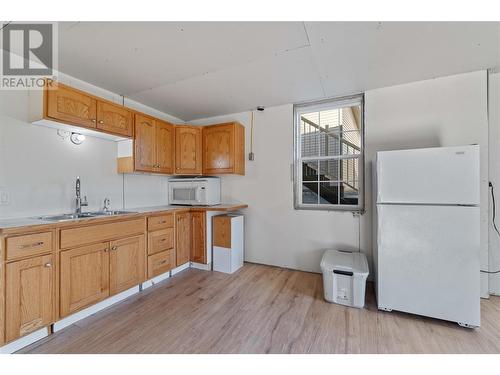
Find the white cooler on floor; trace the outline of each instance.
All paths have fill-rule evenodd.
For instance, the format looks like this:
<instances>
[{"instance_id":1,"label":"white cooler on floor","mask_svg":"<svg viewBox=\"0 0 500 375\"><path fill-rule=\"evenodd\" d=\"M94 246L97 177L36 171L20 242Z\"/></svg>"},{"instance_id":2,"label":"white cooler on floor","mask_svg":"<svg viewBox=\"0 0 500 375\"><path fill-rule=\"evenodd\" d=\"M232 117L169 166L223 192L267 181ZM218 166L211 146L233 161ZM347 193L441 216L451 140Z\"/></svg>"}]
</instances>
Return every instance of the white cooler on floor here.
<instances>
[{"instance_id":1,"label":"white cooler on floor","mask_svg":"<svg viewBox=\"0 0 500 375\"><path fill-rule=\"evenodd\" d=\"M213 233L212 237L213 253L213 270L225 273L233 273L243 266L244 260L244 216L240 214L227 214L213 217Z\"/></svg>"},{"instance_id":2,"label":"white cooler on floor","mask_svg":"<svg viewBox=\"0 0 500 375\"><path fill-rule=\"evenodd\" d=\"M326 301L353 307L363 308L365 303L365 294L366 280L369 273L367 260L364 254L357 252L349 252L333 250L326 250L321 261L321 267L323 275L324 295Z\"/></svg>"}]
</instances>

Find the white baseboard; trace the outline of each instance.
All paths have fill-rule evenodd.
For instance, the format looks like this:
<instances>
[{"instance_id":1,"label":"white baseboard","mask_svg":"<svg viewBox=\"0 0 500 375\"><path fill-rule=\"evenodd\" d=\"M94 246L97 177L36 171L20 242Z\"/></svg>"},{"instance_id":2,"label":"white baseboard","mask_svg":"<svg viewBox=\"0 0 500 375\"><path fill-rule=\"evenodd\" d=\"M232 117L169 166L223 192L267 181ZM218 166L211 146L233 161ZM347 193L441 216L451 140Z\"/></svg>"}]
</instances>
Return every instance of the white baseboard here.
<instances>
[{"instance_id":1,"label":"white baseboard","mask_svg":"<svg viewBox=\"0 0 500 375\"><path fill-rule=\"evenodd\" d=\"M54 323L53 330L55 332L59 331L66 327L75 323L80 320L85 318L98 312L139 292L139 285L129 289L111 297L96 304L82 310L76 313L62 319Z\"/></svg>"},{"instance_id":2,"label":"white baseboard","mask_svg":"<svg viewBox=\"0 0 500 375\"><path fill-rule=\"evenodd\" d=\"M142 283L142 288L145 289L146 289L153 286L158 283L171 277L170 272L171 271L168 271L153 278Z\"/></svg>"},{"instance_id":3,"label":"white baseboard","mask_svg":"<svg viewBox=\"0 0 500 375\"><path fill-rule=\"evenodd\" d=\"M171 274L172 276L189 268L190 268L190 262L188 262L184 264L171 270Z\"/></svg>"},{"instance_id":4,"label":"white baseboard","mask_svg":"<svg viewBox=\"0 0 500 375\"><path fill-rule=\"evenodd\" d=\"M9 343L1 347L0 348L0 354L10 354L15 352L43 338L48 336L48 332L47 328L43 328L38 330L20 338Z\"/></svg>"},{"instance_id":5,"label":"white baseboard","mask_svg":"<svg viewBox=\"0 0 500 375\"><path fill-rule=\"evenodd\" d=\"M211 269L211 264L205 264L193 262L191 262L191 268L199 269L201 270L210 271Z\"/></svg>"}]
</instances>

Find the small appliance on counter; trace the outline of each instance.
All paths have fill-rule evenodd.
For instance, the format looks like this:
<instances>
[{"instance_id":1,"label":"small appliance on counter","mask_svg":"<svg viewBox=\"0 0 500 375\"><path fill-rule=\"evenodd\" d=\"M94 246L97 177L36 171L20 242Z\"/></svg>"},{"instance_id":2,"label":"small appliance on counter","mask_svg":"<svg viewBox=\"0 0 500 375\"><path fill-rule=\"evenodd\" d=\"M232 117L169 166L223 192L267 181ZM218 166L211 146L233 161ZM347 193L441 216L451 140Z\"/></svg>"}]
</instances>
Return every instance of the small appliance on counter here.
<instances>
[{"instance_id":1,"label":"small appliance on counter","mask_svg":"<svg viewBox=\"0 0 500 375\"><path fill-rule=\"evenodd\" d=\"M198 205L209 206L221 204L220 195L220 177L199 177L178 177L169 179L169 203L175 205Z\"/></svg>"}]
</instances>

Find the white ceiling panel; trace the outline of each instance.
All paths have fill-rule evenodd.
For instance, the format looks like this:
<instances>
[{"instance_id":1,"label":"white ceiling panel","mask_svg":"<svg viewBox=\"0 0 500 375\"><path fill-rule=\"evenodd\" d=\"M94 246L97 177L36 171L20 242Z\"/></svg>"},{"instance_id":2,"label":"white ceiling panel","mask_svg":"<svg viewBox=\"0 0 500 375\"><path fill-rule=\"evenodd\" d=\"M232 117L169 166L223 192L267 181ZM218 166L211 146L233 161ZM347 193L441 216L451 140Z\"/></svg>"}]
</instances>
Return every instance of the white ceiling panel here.
<instances>
[{"instance_id":1,"label":"white ceiling panel","mask_svg":"<svg viewBox=\"0 0 500 375\"><path fill-rule=\"evenodd\" d=\"M139 101L149 106L187 120L248 110L258 105L266 106L349 94L414 81L493 67L500 67L500 23L444 22L273 22L63 22L59 29L59 67L62 72L96 85Z\"/></svg>"},{"instance_id":2,"label":"white ceiling panel","mask_svg":"<svg viewBox=\"0 0 500 375\"><path fill-rule=\"evenodd\" d=\"M250 63L222 70L148 90L131 95L132 100L143 102L177 117L188 120L248 110L259 105L269 106L323 97L323 92L310 51L310 47L305 47Z\"/></svg>"},{"instance_id":3,"label":"white ceiling panel","mask_svg":"<svg viewBox=\"0 0 500 375\"><path fill-rule=\"evenodd\" d=\"M340 95L430 78L492 67L500 63L500 23L444 22L316 22L305 23L313 53L327 96Z\"/></svg>"},{"instance_id":4,"label":"white ceiling panel","mask_svg":"<svg viewBox=\"0 0 500 375\"><path fill-rule=\"evenodd\" d=\"M308 43L303 23L299 22L114 22L64 22L59 24L59 64L61 71L73 76L98 85L121 94L127 94L242 64L306 45Z\"/></svg>"}]
</instances>

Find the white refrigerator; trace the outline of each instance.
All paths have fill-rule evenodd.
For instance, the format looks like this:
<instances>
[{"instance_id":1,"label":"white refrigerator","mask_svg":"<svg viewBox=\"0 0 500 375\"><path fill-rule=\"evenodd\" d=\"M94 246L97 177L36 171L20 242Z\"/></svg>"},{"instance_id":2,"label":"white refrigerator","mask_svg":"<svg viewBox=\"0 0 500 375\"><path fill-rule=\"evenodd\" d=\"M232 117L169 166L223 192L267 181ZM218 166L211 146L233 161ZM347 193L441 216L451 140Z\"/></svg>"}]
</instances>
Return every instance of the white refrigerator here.
<instances>
[{"instance_id":1,"label":"white refrigerator","mask_svg":"<svg viewBox=\"0 0 500 375\"><path fill-rule=\"evenodd\" d=\"M480 192L479 146L473 146L432 148L378 152L374 172L376 199L374 258L376 289L378 308L387 311L396 310L456 322L465 327L478 327L480 323L480 265L479 261L480 237L480 215L479 210Z\"/></svg>"}]
</instances>

